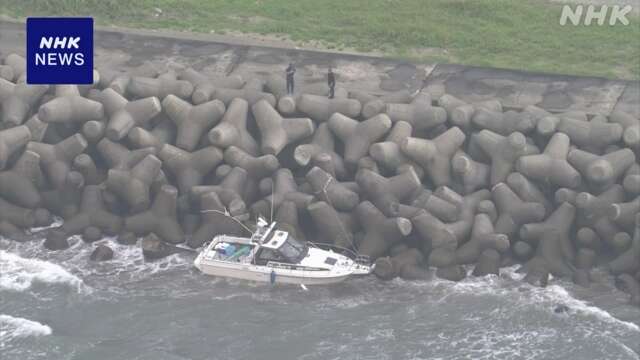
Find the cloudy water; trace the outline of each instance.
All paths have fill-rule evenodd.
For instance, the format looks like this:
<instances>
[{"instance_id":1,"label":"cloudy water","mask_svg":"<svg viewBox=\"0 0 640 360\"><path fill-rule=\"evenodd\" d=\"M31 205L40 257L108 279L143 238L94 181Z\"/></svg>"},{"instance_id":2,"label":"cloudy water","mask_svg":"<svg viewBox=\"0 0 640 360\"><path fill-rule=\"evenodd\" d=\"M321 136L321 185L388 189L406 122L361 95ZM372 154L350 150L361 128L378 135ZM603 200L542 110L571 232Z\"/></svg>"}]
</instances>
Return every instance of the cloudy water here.
<instances>
[{"instance_id":1,"label":"cloudy water","mask_svg":"<svg viewBox=\"0 0 640 360\"><path fill-rule=\"evenodd\" d=\"M512 268L503 269L501 277L470 278L456 283L436 279L430 282L380 281L373 277L356 278L331 287L309 287L308 292L296 286L275 286L220 279L199 274L191 265L193 256L175 255L154 263L145 263L138 247L120 245L111 239L100 241L114 248L115 260L103 263L89 262L93 247L74 237L71 249L60 252L46 251L38 241L21 244L0 239L0 352L2 360L25 359L584 359L640 359L640 310L627 305L627 296L612 287L610 279L601 279L589 289L581 289L567 282L554 280L546 289L535 288L518 281L523 277ZM554 309L560 304L570 307L568 313L556 313Z\"/></svg>"}]
</instances>

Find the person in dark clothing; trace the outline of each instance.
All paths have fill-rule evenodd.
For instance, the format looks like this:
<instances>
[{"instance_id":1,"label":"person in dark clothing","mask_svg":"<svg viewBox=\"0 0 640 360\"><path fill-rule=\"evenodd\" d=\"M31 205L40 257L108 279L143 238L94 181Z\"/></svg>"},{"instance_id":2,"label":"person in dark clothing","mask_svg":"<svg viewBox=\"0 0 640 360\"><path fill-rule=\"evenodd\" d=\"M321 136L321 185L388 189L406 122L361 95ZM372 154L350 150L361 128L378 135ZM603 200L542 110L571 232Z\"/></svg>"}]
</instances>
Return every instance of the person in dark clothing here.
<instances>
[{"instance_id":1,"label":"person in dark clothing","mask_svg":"<svg viewBox=\"0 0 640 360\"><path fill-rule=\"evenodd\" d=\"M329 98L332 99L334 98L335 90L335 75L331 67L330 67L328 71L327 79L328 81L328 85L330 90L329 94Z\"/></svg>"},{"instance_id":2,"label":"person in dark clothing","mask_svg":"<svg viewBox=\"0 0 640 360\"><path fill-rule=\"evenodd\" d=\"M294 75L296 70L294 64L290 63L288 67L286 69L286 83L287 93L291 95L294 91Z\"/></svg>"}]
</instances>

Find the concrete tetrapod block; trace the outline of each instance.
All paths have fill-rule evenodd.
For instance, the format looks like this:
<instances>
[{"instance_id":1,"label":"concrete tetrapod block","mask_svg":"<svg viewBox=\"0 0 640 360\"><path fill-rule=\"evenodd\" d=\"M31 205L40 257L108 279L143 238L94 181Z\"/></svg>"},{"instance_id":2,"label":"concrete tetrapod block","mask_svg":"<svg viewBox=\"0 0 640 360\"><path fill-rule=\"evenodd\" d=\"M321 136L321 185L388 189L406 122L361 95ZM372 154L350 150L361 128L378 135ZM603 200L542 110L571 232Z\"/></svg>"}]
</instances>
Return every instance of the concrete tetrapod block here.
<instances>
[{"instance_id":1,"label":"concrete tetrapod block","mask_svg":"<svg viewBox=\"0 0 640 360\"><path fill-rule=\"evenodd\" d=\"M225 112L225 106L221 101L215 100L200 104L195 106L181 99L174 95L167 95L162 102L163 110L176 125L177 131L176 146L187 151L192 151L195 149L203 135L207 131L220 120Z\"/></svg>"},{"instance_id":2,"label":"concrete tetrapod block","mask_svg":"<svg viewBox=\"0 0 640 360\"><path fill-rule=\"evenodd\" d=\"M96 149L110 169L114 169L125 170L129 169L148 155L157 153L153 147L149 147L135 150L130 150L122 144L114 142L106 138L104 138L96 144Z\"/></svg>"},{"instance_id":3,"label":"concrete tetrapod block","mask_svg":"<svg viewBox=\"0 0 640 360\"><path fill-rule=\"evenodd\" d=\"M383 280L391 280L399 276L408 280L425 280L430 278L429 273L422 267L424 260L422 253L418 249L412 248L401 252L391 257L381 257L376 260L374 270L374 274L379 278Z\"/></svg>"},{"instance_id":4,"label":"concrete tetrapod block","mask_svg":"<svg viewBox=\"0 0 640 360\"><path fill-rule=\"evenodd\" d=\"M186 194L194 186L201 185L204 178L207 174L214 170L217 165L223 161L223 153L217 148L212 146L203 148L194 152L190 153L168 144L165 144L157 156L163 161L163 164L175 178L178 184L178 188L182 194Z\"/></svg>"},{"instance_id":5,"label":"concrete tetrapod block","mask_svg":"<svg viewBox=\"0 0 640 360\"><path fill-rule=\"evenodd\" d=\"M622 183L625 190L628 194L635 196L640 195L640 164L635 163L630 166L625 173Z\"/></svg>"},{"instance_id":6,"label":"concrete tetrapod block","mask_svg":"<svg viewBox=\"0 0 640 360\"><path fill-rule=\"evenodd\" d=\"M453 231L449 225L444 223L426 211L422 211L420 214L411 219L414 228L422 242L421 245L423 252L430 253L428 262L430 266L441 267L445 267L454 263L455 259L455 251L458 245L458 241ZM440 251L435 251L437 249Z\"/></svg>"},{"instance_id":7,"label":"concrete tetrapod block","mask_svg":"<svg viewBox=\"0 0 640 360\"><path fill-rule=\"evenodd\" d=\"M559 132L552 136L543 153L536 155L527 155L519 158L516 165L518 172L532 180L534 180L560 187L577 188L581 183L581 174L566 160L570 149L570 141L567 135Z\"/></svg>"},{"instance_id":8,"label":"concrete tetrapod block","mask_svg":"<svg viewBox=\"0 0 640 360\"><path fill-rule=\"evenodd\" d=\"M591 249L597 252L601 251L602 245L602 240L594 230L590 228L586 227L581 227L576 233L576 244L578 247L586 249L586 248Z\"/></svg>"},{"instance_id":9,"label":"concrete tetrapod block","mask_svg":"<svg viewBox=\"0 0 640 360\"><path fill-rule=\"evenodd\" d=\"M216 88L213 94L212 98L221 100L227 107L233 99L238 98L246 100L251 106L263 100L273 107L277 106L276 98L273 94L265 92L255 87L254 83L250 79L242 89Z\"/></svg>"},{"instance_id":10,"label":"concrete tetrapod block","mask_svg":"<svg viewBox=\"0 0 640 360\"><path fill-rule=\"evenodd\" d=\"M418 96L409 104L403 104L393 103L387 104L384 111L393 122L404 121L412 125L415 132L422 133L445 123L447 119L447 113L445 109L440 107L432 106L430 102L424 101L422 97Z\"/></svg>"},{"instance_id":11,"label":"concrete tetrapod block","mask_svg":"<svg viewBox=\"0 0 640 360\"><path fill-rule=\"evenodd\" d=\"M505 252L510 248L509 238L503 234L496 233L492 222L488 214L481 213L476 214L471 234L469 240L456 249L455 254L456 264L470 264L476 262L483 251L487 249L491 249L501 253Z\"/></svg>"},{"instance_id":12,"label":"concrete tetrapod block","mask_svg":"<svg viewBox=\"0 0 640 360\"><path fill-rule=\"evenodd\" d=\"M47 191L41 193L42 204L53 213L65 219L68 219L77 214L79 210L80 202L82 195L82 190L84 186L84 177L78 172L74 171L70 171L66 176L64 184L61 189L55 189Z\"/></svg>"},{"instance_id":13,"label":"concrete tetrapod block","mask_svg":"<svg viewBox=\"0 0 640 360\"><path fill-rule=\"evenodd\" d=\"M322 123L317 128L310 143L298 145L294 151L294 159L299 166L306 166L312 164L317 163L318 157L324 154L329 154L336 176L341 179L346 177L347 171L342 157L335 152L335 141L334 136L327 123Z\"/></svg>"},{"instance_id":14,"label":"concrete tetrapod block","mask_svg":"<svg viewBox=\"0 0 640 360\"><path fill-rule=\"evenodd\" d=\"M25 58L15 53L11 53L4 58L5 65L10 66L13 70L14 78L16 83L25 82L26 80L26 69L27 67Z\"/></svg>"},{"instance_id":15,"label":"concrete tetrapod block","mask_svg":"<svg viewBox=\"0 0 640 360\"><path fill-rule=\"evenodd\" d=\"M492 198L497 208L499 215L495 225L495 232L504 234L511 238L522 225L543 220L546 212L544 205L536 202L524 202L506 183L498 183L492 189Z\"/></svg>"},{"instance_id":16,"label":"concrete tetrapod block","mask_svg":"<svg viewBox=\"0 0 640 360\"><path fill-rule=\"evenodd\" d=\"M339 211L350 211L358 205L359 201L359 195L340 183L328 173L318 167L314 167L307 173L305 178L312 188L316 196L321 200L330 204Z\"/></svg>"},{"instance_id":17,"label":"concrete tetrapod block","mask_svg":"<svg viewBox=\"0 0 640 360\"><path fill-rule=\"evenodd\" d=\"M479 256L477 263L473 271L473 276L484 276L492 274L495 275L499 275L499 272L501 261L500 253L494 249L485 249Z\"/></svg>"},{"instance_id":18,"label":"concrete tetrapod block","mask_svg":"<svg viewBox=\"0 0 640 360\"><path fill-rule=\"evenodd\" d=\"M67 235L82 234L87 227L95 227L99 229L105 234L112 236L118 234L122 228L123 222L122 218L106 210L102 196L102 189L96 185L91 185L84 188L79 212L75 215L64 222L62 229Z\"/></svg>"},{"instance_id":19,"label":"concrete tetrapod block","mask_svg":"<svg viewBox=\"0 0 640 360\"><path fill-rule=\"evenodd\" d=\"M469 194L479 189L488 187L490 183L491 167L485 164L474 160L468 155L459 149L452 158L451 163L451 169L454 178L460 185L463 194Z\"/></svg>"},{"instance_id":20,"label":"concrete tetrapod block","mask_svg":"<svg viewBox=\"0 0 640 360\"><path fill-rule=\"evenodd\" d=\"M70 171L73 160L86 149L88 144L82 135L76 134L54 145L35 142L28 142L26 149L37 153L40 157L40 161L49 182L54 188L58 189L63 187L68 173Z\"/></svg>"},{"instance_id":21,"label":"concrete tetrapod block","mask_svg":"<svg viewBox=\"0 0 640 360\"><path fill-rule=\"evenodd\" d=\"M21 207L13 204L7 201L0 197L0 222L6 221L12 224L21 228L28 228L32 227L36 224L35 211L31 209Z\"/></svg>"},{"instance_id":22,"label":"concrete tetrapod block","mask_svg":"<svg viewBox=\"0 0 640 360\"><path fill-rule=\"evenodd\" d=\"M246 210L245 203L247 192L247 186L250 181L246 170L239 167L233 167L225 176L222 180L219 185L211 185L195 186L191 188L190 194L192 202L197 202L200 197L209 192L215 192L222 201L224 205L228 207L232 215L238 215L243 214ZM269 187L269 192L272 190Z\"/></svg>"},{"instance_id":23,"label":"concrete tetrapod block","mask_svg":"<svg viewBox=\"0 0 640 360\"><path fill-rule=\"evenodd\" d=\"M536 124L534 122L533 118L529 113L523 112L508 111L504 113L483 108L477 108L472 118L472 122L477 128L489 130L500 135L507 136L514 132L518 132L526 134L533 130Z\"/></svg>"},{"instance_id":24,"label":"concrete tetrapod block","mask_svg":"<svg viewBox=\"0 0 640 360\"><path fill-rule=\"evenodd\" d=\"M105 114L102 103L81 96L77 86L73 85L56 85L56 98L41 105L38 111L38 116L40 120L48 123L82 123L92 120L99 120L103 118Z\"/></svg>"},{"instance_id":25,"label":"concrete tetrapod block","mask_svg":"<svg viewBox=\"0 0 640 360\"><path fill-rule=\"evenodd\" d=\"M305 118L283 118L267 101L259 101L252 106L252 111L261 135L261 150L263 154L267 154L278 155L286 145L303 139L313 134L315 128L311 119Z\"/></svg>"},{"instance_id":26,"label":"concrete tetrapod block","mask_svg":"<svg viewBox=\"0 0 640 360\"><path fill-rule=\"evenodd\" d=\"M628 273L633 274L640 270L640 214L635 214L635 226L633 239L630 247L625 251L609 263L607 266L610 272L614 274Z\"/></svg>"},{"instance_id":27,"label":"concrete tetrapod block","mask_svg":"<svg viewBox=\"0 0 640 360\"><path fill-rule=\"evenodd\" d=\"M273 187L272 192L262 200L258 201L251 206L252 211L255 215L262 214L263 216L270 215L272 206L276 210L282 202L286 200L293 201L299 209L303 209L310 205L314 198L313 196L299 191L296 183L290 170L286 168L280 168L273 174Z\"/></svg>"},{"instance_id":28,"label":"concrete tetrapod block","mask_svg":"<svg viewBox=\"0 0 640 360\"><path fill-rule=\"evenodd\" d=\"M404 139L411 137L412 132L412 128L410 124L404 121L400 121L395 123L386 138L384 142L375 143L370 146L369 151L369 155L383 168L397 174L403 172L409 167L413 167L420 178L424 173L423 169L405 155L401 149L401 145Z\"/></svg>"},{"instance_id":29,"label":"concrete tetrapod block","mask_svg":"<svg viewBox=\"0 0 640 360\"><path fill-rule=\"evenodd\" d=\"M157 195L150 209L141 213L125 218L125 229L139 235L143 235L151 233L155 233L164 241L176 244L184 241L184 235L181 226L177 220L177 196L178 192L176 188L170 185L166 185L161 187L160 191Z\"/></svg>"},{"instance_id":30,"label":"concrete tetrapod block","mask_svg":"<svg viewBox=\"0 0 640 360\"><path fill-rule=\"evenodd\" d=\"M4 169L10 157L19 150L23 148L31 139L31 132L28 126L22 125L9 128L4 130L0 130L0 170Z\"/></svg>"},{"instance_id":31,"label":"concrete tetrapod block","mask_svg":"<svg viewBox=\"0 0 640 360\"><path fill-rule=\"evenodd\" d=\"M630 148L636 150L640 147L640 119L639 119L628 113L616 110L612 112L609 116L609 122L613 123L618 124L623 127L623 140L625 144Z\"/></svg>"},{"instance_id":32,"label":"concrete tetrapod block","mask_svg":"<svg viewBox=\"0 0 640 360\"><path fill-rule=\"evenodd\" d=\"M11 82L14 80L14 71L12 67L8 65L0 65L0 78Z\"/></svg>"},{"instance_id":33,"label":"concrete tetrapod block","mask_svg":"<svg viewBox=\"0 0 640 360\"><path fill-rule=\"evenodd\" d=\"M200 205L202 221L199 227L187 242L188 247L196 248L202 246L205 242L210 241L214 237L221 234L235 236L250 235L241 223L244 217L233 217L227 210L218 196L215 192L210 192L202 195L200 201Z\"/></svg>"},{"instance_id":34,"label":"concrete tetrapod block","mask_svg":"<svg viewBox=\"0 0 640 360\"><path fill-rule=\"evenodd\" d=\"M356 181L365 197L370 201L387 216L394 216L394 206L409 198L419 190L422 186L420 180L412 169L401 174L392 177L386 178L370 170L362 169L356 175Z\"/></svg>"},{"instance_id":35,"label":"concrete tetrapod block","mask_svg":"<svg viewBox=\"0 0 640 360\"><path fill-rule=\"evenodd\" d=\"M275 220L278 224L278 228L286 231L296 239L302 241L306 241L306 237L299 222L298 209L297 205L292 201L287 200L282 202L278 208L275 216Z\"/></svg>"},{"instance_id":36,"label":"concrete tetrapod block","mask_svg":"<svg viewBox=\"0 0 640 360\"><path fill-rule=\"evenodd\" d=\"M335 112L347 117L354 118L359 117L362 107L360 102L354 99L344 98L335 98L331 99L325 96L314 95L310 94L302 94L297 102L297 110L306 115L317 122L323 122L327 121Z\"/></svg>"},{"instance_id":37,"label":"concrete tetrapod block","mask_svg":"<svg viewBox=\"0 0 640 360\"><path fill-rule=\"evenodd\" d=\"M487 130L483 130L478 133L473 135L472 138L491 161L491 184L493 185L505 181L508 175L512 172L515 167L516 161L522 156L538 153L535 147L528 145L525 136L521 133L517 132L513 133L506 137ZM471 150L470 155L475 156Z\"/></svg>"},{"instance_id":38,"label":"concrete tetrapod block","mask_svg":"<svg viewBox=\"0 0 640 360\"><path fill-rule=\"evenodd\" d=\"M105 183L106 187L128 205L130 212L135 213L147 209L150 204L150 188L153 181L158 175L161 169L162 163L158 158L153 155L148 155L144 159L137 164L130 170L121 170L113 169L109 170L107 179Z\"/></svg>"},{"instance_id":39,"label":"concrete tetrapod block","mask_svg":"<svg viewBox=\"0 0 640 360\"><path fill-rule=\"evenodd\" d=\"M23 83L15 84L0 79L0 107L2 110L0 120L10 126L17 126L22 124L35 106L49 89L49 85L28 85Z\"/></svg>"},{"instance_id":40,"label":"concrete tetrapod block","mask_svg":"<svg viewBox=\"0 0 640 360\"><path fill-rule=\"evenodd\" d=\"M568 203L563 203L543 222L526 224L522 226L519 233L521 239L533 244L538 243L536 257L541 257L544 261L550 272L556 276L572 276L572 269L568 264L572 263L575 257L575 251L572 244L570 231L573 225L576 211L574 206Z\"/></svg>"},{"instance_id":41,"label":"concrete tetrapod block","mask_svg":"<svg viewBox=\"0 0 640 360\"><path fill-rule=\"evenodd\" d=\"M622 137L623 129L621 125L613 123L586 122L569 118L562 118L557 126L557 131L565 134L570 138L571 142L580 148L592 150L596 152L618 142Z\"/></svg>"},{"instance_id":42,"label":"concrete tetrapod block","mask_svg":"<svg viewBox=\"0 0 640 360\"><path fill-rule=\"evenodd\" d=\"M475 214L478 212L478 207L484 200L488 200L491 198L491 194L487 189L480 190L468 195L462 196L446 186L437 188L435 193L437 196L457 205L460 210L459 217L457 221L447 224L456 237L459 244L465 242L468 238L471 232L473 226Z\"/></svg>"},{"instance_id":43,"label":"concrete tetrapod block","mask_svg":"<svg viewBox=\"0 0 640 360\"><path fill-rule=\"evenodd\" d=\"M147 148L151 147L156 151L154 152L159 152L166 142L158 138L151 132L141 127L133 127L129 132L127 136L128 141L135 149Z\"/></svg>"},{"instance_id":44,"label":"concrete tetrapod block","mask_svg":"<svg viewBox=\"0 0 640 360\"><path fill-rule=\"evenodd\" d=\"M635 227L635 216L640 210L640 196L632 200L627 202L611 204L609 207L608 212L609 218L613 220L617 224L626 230L632 232Z\"/></svg>"},{"instance_id":45,"label":"concrete tetrapod block","mask_svg":"<svg viewBox=\"0 0 640 360\"><path fill-rule=\"evenodd\" d=\"M396 217L390 218L386 216L369 201L364 201L358 205L355 211L362 226L365 234L363 239L358 243L358 250L359 254L366 255L373 261L379 257L387 253L390 247L411 233L412 228L412 224L410 220L402 217Z\"/></svg>"},{"instance_id":46,"label":"concrete tetrapod block","mask_svg":"<svg viewBox=\"0 0 640 360\"><path fill-rule=\"evenodd\" d=\"M354 243L353 236L347 225L343 221L339 213L331 206L325 202L321 201L311 204L306 208L315 226L319 242L333 244L340 247L352 249L355 248Z\"/></svg>"},{"instance_id":47,"label":"concrete tetrapod block","mask_svg":"<svg viewBox=\"0 0 640 360\"><path fill-rule=\"evenodd\" d=\"M553 212L554 208L553 204L547 198L541 189L533 182L528 179L520 173L515 172L507 176L506 183L513 192L515 192L522 201L526 202L541 203L545 208L545 216Z\"/></svg>"},{"instance_id":48,"label":"concrete tetrapod block","mask_svg":"<svg viewBox=\"0 0 640 360\"><path fill-rule=\"evenodd\" d=\"M186 99L190 98L194 90L193 86L190 82L183 80L178 80L177 75L173 72L167 72L155 78L136 76L132 77L127 87L127 91L136 98L140 98L155 97L159 99L163 99L168 95L172 94L181 98Z\"/></svg>"},{"instance_id":49,"label":"concrete tetrapod block","mask_svg":"<svg viewBox=\"0 0 640 360\"><path fill-rule=\"evenodd\" d=\"M630 295L630 304L636 306L640 306L640 283L638 280L634 279L632 275L628 274L620 274L615 280L616 287Z\"/></svg>"},{"instance_id":50,"label":"concrete tetrapod block","mask_svg":"<svg viewBox=\"0 0 640 360\"><path fill-rule=\"evenodd\" d=\"M208 132L208 140L213 145L225 149L231 146L235 146L254 156L258 156L260 154L257 142L249 132L247 128L248 103L245 99L236 98L231 101L227 109L219 123Z\"/></svg>"},{"instance_id":51,"label":"concrete tetrapod block","mask_svg":"<svg viewBox=\"0 0 640 360\"><path fill-rule=\"evenodd\" d=\"M411 102L412 98L411 94L407 89L401 90L389 93L383 95L378 98L373 99L366 102L362 102L362 116L367 119L385 111L387 103L403 104L407 104Z\"/></svg>"},{"instance_id":52,"label":"concrete tetrapod block","mask_svg":"<svg viewBox=\"0 0 640 360\"><path fill-rule=\"evenodd\" d=\"M42 142L45 134L48 128L48 124L40 120L36 114L23 124L28 127L31 133L31 141Z\"/></svg>"},{"instance_id":53,"label":"concrete tetrapod block","mask_svg":"<svg viewBox=\"0 0 640 360\"><path fill-rule=\"evenodd\" d=\"M361 158L367 154L371 144L377 141L391 129L392 123L388 116L382 113L362 122L354 120L339 113L334 113L328 121L330 130L341 140L345 147L344 154L344 159L349 166L354 167Z\"/></svg>"},{"instance_id":54,"label":"concrete tetrapod block","mask_svg":"<svg viewBox=\"0 0 640 360\"><path fill-rule=\"evenodd\" d=\"M636 158L634 152L629 149L622 149L600 156L584 151L577 149L572 149L568 154L567 159L572 166L579 171L590 186L599 191L605 190L616 182L625 172L629 167L635 163Z\"/></svg>"},{"instance_id":55,"label":"concrete tetrapod block","mask_svg":"<svg viewBox=\"0 0 640 360\"><path fill-rule=\"evenodd\" d=\"M224 151L224 162L230 165L240 167L246 170L250 178L251 178L257 181L274 173L280 166L278 159L273 155L270 154L257 157L253 156L234 146L231 146Z\"/></svg>"},{"instance_id":56,"label":"concrete tetrapod block","mask_svg":"<svg viewBox=\"0 0 640 360\"><path fill-rule=\"evenodd\" d=\"M441 220L447 222L452 222L459 219L460 211L458 204L454 204L443 199L437 196L430 190L424 189L410 202L411 206L422 209L427 210L427 211Z\"/></svg>"},{"instance_id":57,"label":"concrete tetrapod block","mask_svg":"<svg viewBox=\"0 0 640 360\"><path fill-rule=\"evenodd\" d=\"M99 169L90 155L84 153L79 155L74 159L72 168L80 173L81 173L84 179L86 185L96 185L100 184L106 180L107 174L101 168Z\"/></svg>"},{"instance_id":58,"label":"concrete tetrapod block","mask_svg":"<svg viewBox=\"0 0 640 360\"><path fill-rule=\"evenodd\" d=\"M591 270L595 263L596 257L596 253L593 249L585 248L579 248L576 254L575 268L576 269L573 275L573 282L578 285L585 287L589 286L591 279Z\"/></svg>"},{"instance_id":59,"label":"concrete tetrapod block","mask_svg":"<svg viewBox=\"0 0 640 360\"><path fill-rule=\"evenodd\" d=\"M179 73L180 80L185 80L190 82L195 87L191 98L194 104L198 105L210 101L215 91L216 87L232 89L241 89L245 82L241 75L223 76L211 76L200 73L191 68L188 68Z\"/></svg>"},{"instance_id":60,"label":"concrete tetrapod block","mask_svg":"<svg viewBox=\"0 0 640 360\"><path fill-rule=\"evenodd\" d=\"M148 97L133 101L129 101L113 90L109 88L102 91L100 99L104 106L109 118L108 124L104 135L112 141L117 141L123 139L133 127L143 125L160 113L162 109L161 104L157 97Z\"/></svg>"},{"instance_id":61,"label":"concrete tetrapod block","mask_svg":"<svg viewBox=\"0 0 640 360\"><path fill-rule=\"evenodd\" d=\"M43 184L43 178L40 169L40 157L37 153L30 151L25 151L16 162L11 170L0 172L0 196L1 196L17 205L29 208L34 208L40 205L41 199L39 189Z\"/></svg>"},{"instance_id":62,"label":"concrete tetrapod block","mask_svg":"<svg viewBox=\"0 0 640 360\"><path fill-rule=\"evenodd\" d=\"M451 159L465 141L466 137L464 133L457 127L453 127L432 140L423 139L411 137L404 139L401 146L403 152L416 162L423 168L435 186L451 185Z\"/></svg>"},{"instance_id":63,"label":"concrete tetrapod block","mask_svg":"<svg viewBox=\"0 0 640 360\"><path fill-rule=\"evenodd\" d=\"M102 121L92 120L83 124L82 129L82 134L87 140L92 145L97 143L104 138L106 129L106 122Z\"/></svg>"},{"instance_id":64,"label":"concrete tetrapod block","mask_svg":"<svg viewBox=\"0 0 640 360\"><path fill-rule=\"evenodd\" d=\"M18 227L11 223L7 221L0 221L0 236L15 241L20 242L24 242L28 240L28 237L24 231Z\"/></svg>"}]
</instances>

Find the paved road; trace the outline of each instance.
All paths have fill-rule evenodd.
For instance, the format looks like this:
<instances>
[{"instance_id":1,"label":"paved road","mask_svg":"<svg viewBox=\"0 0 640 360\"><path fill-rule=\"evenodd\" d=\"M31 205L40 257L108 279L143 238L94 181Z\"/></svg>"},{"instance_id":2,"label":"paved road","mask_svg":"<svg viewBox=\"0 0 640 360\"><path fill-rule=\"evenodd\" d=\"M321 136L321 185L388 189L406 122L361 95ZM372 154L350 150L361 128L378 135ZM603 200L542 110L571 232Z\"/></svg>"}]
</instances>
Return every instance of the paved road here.
<instances>
[{"instance_id":1,"label":"paved road","mask_svg":"<svg viewBox=\"0 0 640 360\"><path fill-rule=\"evenodd\" d=\"M518 71L443 64L414 64L388 59L355 55L285 48L264 47L242 41L236 42L207 41L207 34L196 35L196 39L174 33L154 32L140 30L128 31L115 31L108 29L98 29L95 34L95 63L97 67L128 69L150 61L162 68L175 68L190 66L205 73L238 74L248 77L282 73L289 61L297 64L299 78L308 82L325 81L327 67L332 66L336 69L339 84L349 89L358 89L380 94L405 88L416 90L424 86L435 95L447 92L468 101L499 98L505 106L518 109L534 104L552 111L582 110L592 114L608 114L615 109L625 110L640 118L640 81L633 82L598 78L540 74ZM0 20L0 58L12 52L24 53L24 24Z\"/></svg>"}]
</instances>

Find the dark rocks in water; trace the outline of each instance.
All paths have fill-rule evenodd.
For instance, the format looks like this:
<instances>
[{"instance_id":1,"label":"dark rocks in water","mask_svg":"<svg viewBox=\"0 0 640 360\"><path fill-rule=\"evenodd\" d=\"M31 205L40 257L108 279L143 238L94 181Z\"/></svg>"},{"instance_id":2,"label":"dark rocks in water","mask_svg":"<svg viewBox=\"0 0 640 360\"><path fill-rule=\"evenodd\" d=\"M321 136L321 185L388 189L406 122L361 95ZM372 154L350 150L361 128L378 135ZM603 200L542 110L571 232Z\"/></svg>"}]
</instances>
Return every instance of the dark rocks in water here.
<instances>
[{"instance_id":1,"label":"dark rocks in water","mask_svg":"<svg viewBox=\"0 0 640 360\"><path fill-rule=\"evenodd\" d=\"M554 313L559 314L567 313L571 310L570 309L567 305L561 304L557 304L554 308Z\"/></svg>"},{"instance_id":2,"label":"dark rocks in water","mask_svg":"<svg viewBox=\"0 0 640 360\"><path fill-rule=\"evenodd\" d=\"M451 281L459 281L463 280L466 276L466 271L463 266L457 265L451 265L443 267L439 267L436 272L436 276L439 278Z\"/></svg>"},{"instance_id":3,"label":"dark rocks in water","mask_svg":"<svg viewBox=\"0 0 640 360\"><path fill-rule=\"evenodd\" d=\"M429 275L426 269L423 267L424 257L418 249L412 248L414 249L407 249L391 257L380 257L375 262L374 274L382 280L390 280L399 276L408 279L428 279Z\"/></svg>"},{"instance_id":4,"label":"dark rocks in water","mask_svg":"<svg viewBox=\"0 0 640 360\"><path fill-rule=\"evenodd\" d=\"M90 256L90 260L95 261L107 261L112 259L114 254L113 250L109 247L105 245L98 245L91 254Z\"/></svg>"},{"instance_id":5,"label":"dark rocks in water","mask_svg":"<svg viewBox=\"0 0 640 360\"><path fill-rule=\"evenodd\" d=\"M68 237L67 233L63 230L59 229L52 229L46 233L46 238L44 243L44 247L50 250L62 250L66 249L70 246L68 242Z\"/></svg>"},{"instance_id":6,"label":"dark rocks in water","mask_svg":"<svg viewBox=\"0 0 640 360\"><path fill-rule=\"evenodd\" d=\"M178 253L183 252L184 250L174 246L168 244L162 241L158 236L153 233L150 233L142 239L141 246L144 258L147 261L151 261L156 260Z\"/></svg>"}]
</instances>

